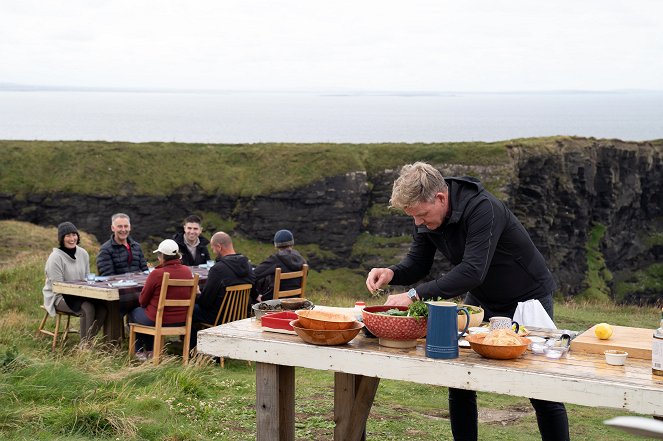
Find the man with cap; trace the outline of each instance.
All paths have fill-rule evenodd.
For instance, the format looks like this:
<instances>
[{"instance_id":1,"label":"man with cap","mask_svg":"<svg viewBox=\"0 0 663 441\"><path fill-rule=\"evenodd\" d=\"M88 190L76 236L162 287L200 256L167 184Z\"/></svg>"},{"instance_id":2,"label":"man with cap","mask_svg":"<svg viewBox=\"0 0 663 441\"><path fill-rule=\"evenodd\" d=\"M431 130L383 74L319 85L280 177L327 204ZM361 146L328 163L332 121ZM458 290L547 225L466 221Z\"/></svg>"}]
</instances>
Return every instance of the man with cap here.
<instances>
[{"instance_id":1,"label":"man with cap","mask_svg":"<svg viewBox=\"0 0 663 441\"><path fill-rule=\"evenodd\" d=\"M59 247L53 249L47 260L45 267L46 281L43 289L44 305L50 316L55 316L57 311L78 315L80 319L80 333L81 343L88 343L97 333L103 325L107 314L106 306L104 301L85 298L77 296L55 294L52 289L52 282L61 282L86 280L86 276L90 271L89 256L86 250L79 246L81 236L72 222L62 222L58 227L58 239Z\"/></svg>"},{"instance_id":2,"label":"man with cap","mask_svg":"<svg viewBox=\"0 0 663 441\"><path fill-rule=\"evenodd\" d=\"M276 268L281 268L282 273L286 273L301 270L303 265L307 263L301 254L293 248L294 244L294 238L292 233L288 230L278 230L274 237L274 245L277 251L256 267L254 271L256 280L251 296L253 303L269 300L273 298L274 284L274 277ZM285 290L298 289L301 285L301 279L290 279L282 281L281 289Z\"/></svg>"},{"instance_id":3,"label":"man with cap","mask_svg":"<svg viewBox=\"0 0 663 441\"><path fill-rule=\"evenodd\" d=\"M194 325L201 323L213 323L220 309L225 293L226 287L241 284L253 284L255 279L249 259L245 256L235 251L231 237L226 232L216 232L211 239L211 247L216 256L215 264L209 271L207 280L203 289L196 301L193 314L194 329L192 329L190 345L191 349L196 346L198 326Z\"/></svg>"},{"instance_id":4,"label":"man with cap","mask_svg":"<svg viewBox=\"0 0 663 441\"><path fill-rule=\"evenodd\" d=\"M190 268L181 263L178 243L171 239L166 239L160 243L159 247L155 250L159 263L148 276L139 297L140 306L132 310L128 316L128 322L150 326L155 324L163 276L165 272L169 273L171 279L192 279L193 275ZM175 326L183 324L186 320L187 307L171 307L164 312L163 322L164 326ZM151 357L154 341L152 336L141 334L136 334L136 357L144 360ZM190 294L190 287L170 287L168 293L168 299L188 299Z\"/></svg>"},{"instance_id":5,"label":"man with cap","mask_svg":"<svg viewBox=\"0 0 663 441\"><path fill-rule=\"evenodd\" d=\"M178 243L180 252L182 256L182 263L189 266L195 266L206 263L211 258L208 249L209 240L201 235L202 231L201 218L195 215L190 215L184 219L182 229L171 238Z\"/></svg>"}]
</instances>

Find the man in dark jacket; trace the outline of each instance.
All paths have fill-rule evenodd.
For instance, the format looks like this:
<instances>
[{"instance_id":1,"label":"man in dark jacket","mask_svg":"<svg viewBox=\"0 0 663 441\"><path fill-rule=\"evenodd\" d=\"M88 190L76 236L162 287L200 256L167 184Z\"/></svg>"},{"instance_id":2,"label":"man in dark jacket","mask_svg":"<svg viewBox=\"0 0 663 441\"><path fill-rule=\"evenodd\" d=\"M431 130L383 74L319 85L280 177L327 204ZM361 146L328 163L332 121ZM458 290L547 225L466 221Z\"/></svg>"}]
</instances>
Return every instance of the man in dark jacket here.
<instances>
[{"instance_id":1,"label":"man in dark jacket","mask_svg":"<svg viewBox=\"0 0 663 441\"><path fill-rule=\"evenodd\" d=\"M496 315L512 317L519 302L537 298L552 318L553 314L552 294L556 286L542 256L517 218L503 203L486 191L475 178L449 178L445 180L437 169L426 163L418 162L404 166L393 187L390 205L403 211L414 219L413 242L407 255L401 262L388 268L374 268L369 272L366 283L368 290L373 291L387 284L402 285L413 284L428 275L438 250L455 266L452 270L436 279L419 285L405 293L390 295L386 304L406 306L418 299L451 298L468 293L464 303L483 306L486 319ZM476 440L478 420L475 391L449 388L449 403L452 432L455 439ZM530 399L535 409L542 440L569 440L567 413L562 403Z\"/></svg>"},{"instance_id":2,"label":"man in dark jacket","mask_svg":"<svg viewBox=\"0 0 663 441\"><path fill-rule=\"evenodd\" d=\"M111 226L112 234L109 240L102 245L96 259L97 268L100 275L104 276L111 275L116 275L147 270L148 266L139 243L135 241L130 237L131 227L129 216L123 213L115 213L111 219Z\"/></svg>"},{"instance_id":3,"label":"man in dark jacket","mask_svg":"<svg viewBox=\"0 0 663 441\"><path fill-rule=\"evenodd\" d=\"M128 215L123 213L115 213L111 219L111 226L112 234L109 240L102 245L96 259L97 268L100 275L104 276L111 275L116 275L147 270L148 268L146 259L143 254L140 244L130 237L131 227L130 219ZM123 315L132 310L138 306L138 292L129 294L123 295L120 300L120 312Z\"/></svg>"},{"instance_id":4,"label":"man in dark jacket","mask_svg":"<svg viewBox=\"0 0 663 441\"><path fill-rule=\"evenodd\" d=\"M177 232L172 238L178 244L180 252L182 256L182 264L189 266L195 266L206 263L210 258L210 254L208 250L209 241L205 237L201 235L202 231L201 218L195 215L191 215L184 219L182 230Z\"/></svg>"},{"instance_id":5,"label":"man in dark jacket","mask_svg":"<svg viewBox=\"0 0 663 441\"><path fill-rule=\"evenodd\" d=\"M307 263L301 254L293 248L294 244L294 238L292 233L288 230L278 230L274 237L274 242L277 252L258 265L254 270L256 281L251 293L252 303L269 300L273 299L275 269L280 267L283 273L298 271L302 269L303 264ZM301 285L301 279L289 279L281 281L281 290L287 290L298 289Z\"/></svg>"},{"instance_id":6,"label":"man in dark jacket","mask_svg":"<svg viewBox=\"0 0 663 441\"><path fill-rule=\"evenodd\" d=\"M255 279L252 267L247 257L237 253L234 249L231 237L223 232L216 232L211 239L211 248L217 257L214 265L209 271L207 280L201 293L196 300L193 315L193 323L214 323L222 303L226 287L241 284L253 284ZM191 349L197 345L197 333L198 327L194 326L191 335Z\"/></svg>"}]
</instances>

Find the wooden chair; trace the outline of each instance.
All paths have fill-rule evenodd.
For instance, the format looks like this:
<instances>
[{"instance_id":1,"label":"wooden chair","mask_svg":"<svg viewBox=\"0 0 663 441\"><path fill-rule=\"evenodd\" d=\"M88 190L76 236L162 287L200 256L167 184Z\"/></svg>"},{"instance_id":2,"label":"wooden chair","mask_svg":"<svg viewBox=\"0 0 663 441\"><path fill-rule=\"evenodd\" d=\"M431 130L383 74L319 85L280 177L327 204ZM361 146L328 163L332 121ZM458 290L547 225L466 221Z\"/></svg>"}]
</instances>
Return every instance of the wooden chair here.
<instances>
[{"instance_id":1,"label":"wooden chair","mask_svg":"<svg viewBox=\"0 0 663 441\"><path fill-rule=\"evenodd\" d=\"M52 351L54 351L57 345L60 328L61 318L66 316L66 322L61 339L61 344L65 342L69 333L79 333L79 331L73 328L70 328L70 319L72 316L77 317L77 315L73 313L69 313L56 310L54 332L44 328L49 317L48 310L41 304L41 308L46 312L38 327L38 332L52 337Z\"/></svg>"},{"instance_id":2,"label":"wooden chair","mask_svg":"<svg viewBox=\"0 0 663 441\"><path fill-rule=\"evenodd\" d=\"M244 319L249 317L249 298L252 284L241 284L226 287L225 293L214 323L199 323L202 329L220 325L234 321ZM222 368L224 367L224 359L222 356L219 361Z\"/></svg>"},{"instance_id":3,"label":"wooden chair","mask_svg":"<svg viewBox=\"0 0 663 441\"><path fill-rule=\"evenodd\" d=\"M140 333L154 336L153 365L158 365L163 347L163 340L165 336L170 336L183 335L183 364L187 364L189 357L189 342L191 331L192 319L192 315L195 303L198 286L199 275L195 274L193 279L170 279L169 273L165 272L163 276L156 318L154 326L148 326L135 323L130 323L129 347L129 354L132 358L135 353L135 334ZM163 326L164 309L168 307L187 307L186 321L184 326ZM168 287L183 287L191 287L189 299L167 299Z\"/></svg>"},{"instance_id":4,"label":"wooden chair","mask_svg":"<svg viewBox=\"0 0 663 441\"><path fill-rule=\"evenodd\" d=\"M244 319L249 317L249 295L253 284L241 284L226 287L225 293L214 323L200 323L203 329L224 324L234 321Z\"/></svg>"},{"instance_id":5,"label":"wooden chair","mask_svg":"<svg viewBox=\"0 0 663 441\"><path fill-rule=\"evenodd\" d=\"M275 273L273 298L275 300L280 298L297 297L304 298L308 269L308 265L303 263L301 271L282 273L281 268L276 268ZM285 290L281 290L280 285L282 280L294 279L301 278L301 285L299 289Z\"/></svg>"}]
</instances>

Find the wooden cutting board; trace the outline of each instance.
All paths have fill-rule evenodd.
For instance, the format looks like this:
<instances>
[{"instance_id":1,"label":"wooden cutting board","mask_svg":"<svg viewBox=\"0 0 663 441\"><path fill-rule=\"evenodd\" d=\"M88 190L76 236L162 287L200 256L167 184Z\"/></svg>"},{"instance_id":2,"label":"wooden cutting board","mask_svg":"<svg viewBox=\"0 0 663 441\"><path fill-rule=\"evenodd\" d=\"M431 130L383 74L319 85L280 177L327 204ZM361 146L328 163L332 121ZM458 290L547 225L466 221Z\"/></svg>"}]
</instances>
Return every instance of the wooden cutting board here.
<instances>
[{"instance_id":1,"label":"wooden cutting board","mask_svg":"<svg viewBox=\"0 0 663 441\"><path fill-rule=\"evenodd\" d=\"M628 352L628 356L641 359L652 359L652 351L653 329L626 327L612 325L613 334L609 340L599 340L593 332L596 325L571 340L571 351L580 351L590 353L603 354L604 351L609 349L622 350Z\"/></svg>"}]
</instances>

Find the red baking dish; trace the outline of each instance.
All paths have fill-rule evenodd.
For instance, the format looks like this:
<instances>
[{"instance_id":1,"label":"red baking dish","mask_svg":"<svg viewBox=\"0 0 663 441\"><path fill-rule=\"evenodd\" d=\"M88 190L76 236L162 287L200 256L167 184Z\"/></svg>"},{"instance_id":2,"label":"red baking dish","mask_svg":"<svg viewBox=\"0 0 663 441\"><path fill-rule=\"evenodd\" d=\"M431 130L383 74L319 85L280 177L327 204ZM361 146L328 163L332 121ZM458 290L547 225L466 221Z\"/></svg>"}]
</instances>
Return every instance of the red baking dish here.
<instances>
[{"instance_id":1,"label":"red baking dish","mask_svg":"<svg viewBox=\"0 0 663 441\"><path fill-rule=\"evenodd\" d=\"M293 311L283 311L281 312L273 313L262 316L261 321L262 330L265 331L292 334L296 334L296 333L290 324L290 322L297 319L298 317Z\"/></svg>"}]
</instances>

